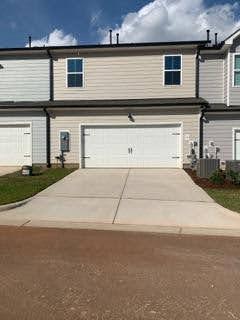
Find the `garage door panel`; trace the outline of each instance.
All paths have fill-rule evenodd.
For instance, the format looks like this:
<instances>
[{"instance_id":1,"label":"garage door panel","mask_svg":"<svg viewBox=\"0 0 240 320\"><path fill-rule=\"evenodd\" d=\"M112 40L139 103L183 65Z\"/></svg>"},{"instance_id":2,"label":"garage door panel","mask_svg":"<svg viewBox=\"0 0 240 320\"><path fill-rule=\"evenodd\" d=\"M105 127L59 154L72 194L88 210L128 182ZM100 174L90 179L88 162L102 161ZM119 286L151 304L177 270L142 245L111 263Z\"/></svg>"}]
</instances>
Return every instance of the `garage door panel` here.
<instances>
[{"instance_id":1,"label":"garage door panel","mask_svg":"<svg viewBox=\"0 0 240 320\"><path fill-rule=\"evenodd\" d=\"M29 124L18 124L14 125L8 124L0 125L0 165L5 166L11 166L31 165L32 160L31 157L31 132Z\"/></svg>"},{"instance_id":2,"label":"garage door panel","mask_svg":"<svg viewBox=\"0 0 240 320\"><path fill-rule=\"evenodd\" d=\"M124 126L86 127L84 131L84 146L83 150L84 156L84 166L87 167L180 167L181 163L181 152L180 147L181 129L180 125L168 125L148 126L144 125L142 126Z\"/></svg>"},{"instance_id":3,"label":"garage door panel","mask_svg":"<svg viewBox=\"0 0 240 320\"><path fill-rule=\"evenodd\" d=\"M140 165L144 167L152 167L156 166L165 167L176 167L176 160L180 153L180 148L179 137L180 131L179 127L175 128L170 127L166 126L160 127L149 127L137 128L132 130L132 136L134 141L131 143L134 145L133 156L135 165Z\"/></svg>"},{"instance_id":4,"label":"garage door panel","mask_svg":"<svg viewBox=\"0 0 240 320\"><path fill-rule=\"evenodd\" d=\"M117 132L115 128L107 127L103 128L88 128L85 131L85 153L85 162L87 167L114 167L118 166L120 167L124 166L128 167L128 155L127 150L128 138L123 128L119 128Z\"/></svg>"}]
</instances>

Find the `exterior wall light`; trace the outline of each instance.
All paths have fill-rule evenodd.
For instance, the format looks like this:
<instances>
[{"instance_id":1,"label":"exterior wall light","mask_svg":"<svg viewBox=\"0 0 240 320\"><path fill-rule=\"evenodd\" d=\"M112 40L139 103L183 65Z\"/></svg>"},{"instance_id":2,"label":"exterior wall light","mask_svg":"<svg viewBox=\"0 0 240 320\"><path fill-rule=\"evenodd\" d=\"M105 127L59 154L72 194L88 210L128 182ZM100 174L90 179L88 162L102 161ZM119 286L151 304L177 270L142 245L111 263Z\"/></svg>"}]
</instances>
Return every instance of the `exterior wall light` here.
<instances>
[{"instance_id":1,"label":"exterior wall light","mask_svg":"<svg viewBox=\"0 0 240 320\"><path fill-rule=\"evenodd\" d=\"M130 113L128 113L128 117L129 121L134 122L135 122L135 121L132 114Z\"/></svg>"}]
</instances>

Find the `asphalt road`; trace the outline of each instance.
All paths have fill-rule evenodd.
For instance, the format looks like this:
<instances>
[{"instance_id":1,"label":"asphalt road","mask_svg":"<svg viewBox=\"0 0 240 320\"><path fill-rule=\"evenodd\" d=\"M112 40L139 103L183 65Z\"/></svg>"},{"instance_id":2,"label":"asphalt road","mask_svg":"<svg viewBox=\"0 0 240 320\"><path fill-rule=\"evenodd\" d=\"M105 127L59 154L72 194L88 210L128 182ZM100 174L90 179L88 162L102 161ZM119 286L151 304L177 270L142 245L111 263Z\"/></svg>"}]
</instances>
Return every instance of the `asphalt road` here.
<instances>
[{"instance_id":1,"label":"asphalt road","mask_svg":"<svg viewBox=\"0 0 240 320\"><path fill-rule=\"evenodd\" d=\"M240 319L240 238L224 238L159 235L136 233L54 229L13 228L3 227L0 230L0 319L9 320L42 319L46 320L91 319L103 320L108 319L133 319L182 320L215 319L219 320Z\"/></svg>"}]
</instances>

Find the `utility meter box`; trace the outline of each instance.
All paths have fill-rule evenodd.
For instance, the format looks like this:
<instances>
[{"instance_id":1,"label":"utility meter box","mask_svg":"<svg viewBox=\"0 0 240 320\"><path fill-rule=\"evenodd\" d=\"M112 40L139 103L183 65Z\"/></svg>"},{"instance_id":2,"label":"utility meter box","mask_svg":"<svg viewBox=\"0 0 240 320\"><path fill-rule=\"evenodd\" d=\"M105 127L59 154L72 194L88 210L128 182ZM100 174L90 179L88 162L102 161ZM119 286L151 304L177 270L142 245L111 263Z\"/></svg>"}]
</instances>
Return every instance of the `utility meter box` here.
<instances>
[{"instance_id":1,"label":"utility meter box","mask_svg":"<svg viewBox=\"0 0 240 320\"><path fill-rule=\"evenodd\" d=\"M60 134L60 150L63 152L69 152L70 150L70 133L67 131L61 131Z\"/></svg>"}]
</instances>

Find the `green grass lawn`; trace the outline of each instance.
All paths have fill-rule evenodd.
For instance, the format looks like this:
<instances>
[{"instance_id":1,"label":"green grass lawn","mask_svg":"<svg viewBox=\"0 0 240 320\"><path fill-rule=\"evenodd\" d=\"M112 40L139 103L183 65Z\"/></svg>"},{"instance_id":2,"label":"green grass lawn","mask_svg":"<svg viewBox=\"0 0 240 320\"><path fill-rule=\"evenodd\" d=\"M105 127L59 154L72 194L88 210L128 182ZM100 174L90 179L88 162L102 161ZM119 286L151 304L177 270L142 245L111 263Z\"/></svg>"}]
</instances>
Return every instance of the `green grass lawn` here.
<instances>
[{"instance_id":1,"label":"green grass lawn","mask_svg":"<svg viewBox=\"0 0 240 320\"><path fill-rule=\"evenodd\" d=\"M218 203L224 207L229 209L240 213L240 188L232 189L215 189L205 188L204 190Z\"/></svg>"},{"instance_id":2,"label":"green grass lawn","mask_svg":"<svg viewBox=\"0 0 240 320\"><path fill-rule=\"evenodd\" d=\"M38 167L33 167L33 175L28 177L21 176L21 172L17 172L9 174L4 176L0 176L0 205L8 204L26 199L36 194L61 179L75 170L76 169L63 168L55 168L45 169Z\"/></svg>"}]
</instances>

